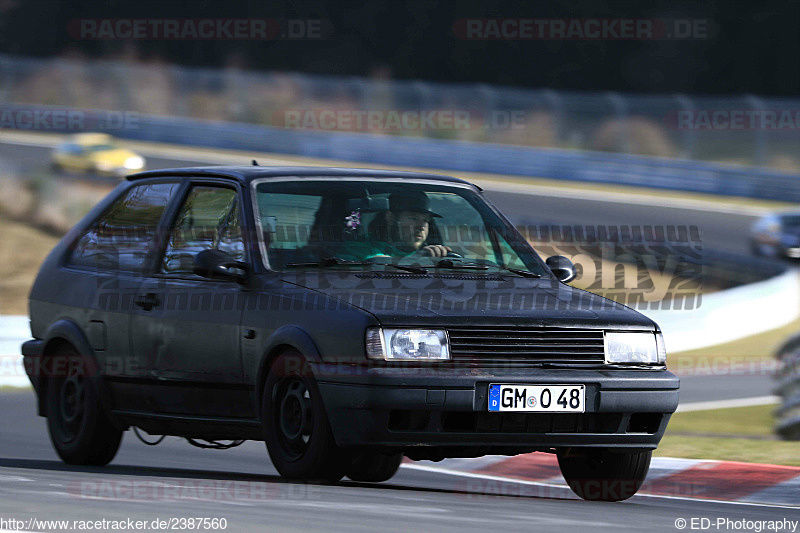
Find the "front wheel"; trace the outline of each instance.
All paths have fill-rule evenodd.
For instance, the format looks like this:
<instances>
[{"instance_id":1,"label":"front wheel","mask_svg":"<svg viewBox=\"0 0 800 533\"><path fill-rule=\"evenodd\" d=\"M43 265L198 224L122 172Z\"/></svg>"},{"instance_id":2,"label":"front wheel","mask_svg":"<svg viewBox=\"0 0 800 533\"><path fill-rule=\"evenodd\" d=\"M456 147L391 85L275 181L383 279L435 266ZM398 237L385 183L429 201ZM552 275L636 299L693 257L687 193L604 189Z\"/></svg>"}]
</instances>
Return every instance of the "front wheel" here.
<instances>
[{"instance_id":1,"label":"front wheel","mask_svg":"<svg viewBox=\"0 0 800 533\"><path fill-rule=\"evenodd\" d=\"M80 357L74 349L66 347L55 353L53 368L65 369L49 378L47 390L47 422L51 441L56 451L64 462L70 464L103 466L110 462L118 451L122 437L122 431L115 426L102 409L87 371L86 360Z\"/></svg>"},{"instance_id":2,"label":"front wheel","mask_svg":"<svg viewBox=\"0 0 800 533\"><path fill-rule=\"evenodd\" d=\"M648 472L652 454L652 451L638 452L613 452L606 449L567 453L563 450L558 450L558 461L563 476L573 492L585 500L596 501L623 501L633 496L642 485Z\"/></svg>"},{"instance_id":3,"label":"front wheel","mask_svg":"<svg viewBox=\"0 0 800 533\"><path fill-rule=\"evenodd\" d=\"M347 472L347 477L354 481L363 482L380 482L387 481L395 475L399 468L403 457L402 453L389 454L371 453L364 453L355 456L351 465Z\"/></svg>"},{"instance_id":4,"label":"front wheel","mask_svg":"<svg viewBox=\"0 0 800 533\"><path fill-rule=\"evenodd\" d=\"M275 358L265 384L262 407L262 420L265 440L273 465L284 478L302 480L320 480L333 483L341 480L350 464L349 455L336 445L327 417L319 390L304 357L296 351L288 351Z\"/></svg>"}]
</instances>

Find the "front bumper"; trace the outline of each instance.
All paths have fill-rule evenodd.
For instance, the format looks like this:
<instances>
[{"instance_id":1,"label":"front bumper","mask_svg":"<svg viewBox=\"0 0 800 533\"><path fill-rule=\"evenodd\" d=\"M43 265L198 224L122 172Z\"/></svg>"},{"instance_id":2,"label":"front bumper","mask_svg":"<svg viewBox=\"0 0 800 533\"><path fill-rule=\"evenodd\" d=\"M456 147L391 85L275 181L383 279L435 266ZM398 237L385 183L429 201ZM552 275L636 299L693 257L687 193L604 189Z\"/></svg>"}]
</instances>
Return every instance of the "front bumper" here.
<instances>
[{"instance_id":1,"label":"front bumper","mask_svg":"<svg viewBox=\"0 0 800 533\"><path fill-rule=\"evenodd\" d=\"M33 370L41 367L38 363L44 351L45 343L43 340L35 339L24 342L21 346L21 351L23 358L23 365L34 389L38 392L40 388L41 373Z\"/></svg>"},{"instance_id":2,"label":"front bumper","mask_svg":"<svg viewBox=\"0 0 800 533\"><path fill-rule=\"evenodd\" d=\"M678 408L679 378L666 370L619 370L520 368L495 369L477 368L444 369L429 368L359 368L340 365L320 365L314 370L337 444L344 446L371 446L409 448L430 446L483 448L483 454L560 447L594 447L654 449L662 437L670 416ZM561 413L488 413L488 386L492 384L584 384L586 392L586 410L583 414Z\"/></svg>"}]
</instances>

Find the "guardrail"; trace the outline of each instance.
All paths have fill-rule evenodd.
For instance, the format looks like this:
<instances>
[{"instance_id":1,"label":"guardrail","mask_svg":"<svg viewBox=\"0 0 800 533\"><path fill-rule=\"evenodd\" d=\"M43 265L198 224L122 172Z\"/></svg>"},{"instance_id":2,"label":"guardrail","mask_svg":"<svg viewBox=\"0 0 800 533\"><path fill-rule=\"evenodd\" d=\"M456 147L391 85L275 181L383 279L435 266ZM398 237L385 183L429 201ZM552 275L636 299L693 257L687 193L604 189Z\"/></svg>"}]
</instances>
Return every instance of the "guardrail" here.
<instances>
[{"instance_id":1,"label":"guardrail","mask_svg":"<svg viewBox=\"0 0 800 533\"><path fill-rule=\"evenodd\" d=\"M776 419L775 432L786 440L800 440L800 333L787 341L779 350L776 356L779 362L779 367L775 376L778 383L775 392L782 400L782 404L775 412Z\"/></svg>"},{"instance_id":2,"label":"guardrail","mask_svg":"<svg viewBox=\"0 0 800 533\"><path fill-rule=\"evenodd\" d=\"M539 148L435 139L339 132L297 130L250 124L146 115L137 115L136 125L112 131L117 136L129 139L238 150L270 152L326 159L332 159L389 165L548 178L563 180L616 184L795 202L800 202L800 176L757 167L731 166L704 162L597 152ZM82 114L84 124L99 123L106 111L75 109ZM53 107L6 104L5 109L53 111ZM52 127L50 131L65 133L72 131L66 123L62 128Z\"/></svg>"}]
</instances>

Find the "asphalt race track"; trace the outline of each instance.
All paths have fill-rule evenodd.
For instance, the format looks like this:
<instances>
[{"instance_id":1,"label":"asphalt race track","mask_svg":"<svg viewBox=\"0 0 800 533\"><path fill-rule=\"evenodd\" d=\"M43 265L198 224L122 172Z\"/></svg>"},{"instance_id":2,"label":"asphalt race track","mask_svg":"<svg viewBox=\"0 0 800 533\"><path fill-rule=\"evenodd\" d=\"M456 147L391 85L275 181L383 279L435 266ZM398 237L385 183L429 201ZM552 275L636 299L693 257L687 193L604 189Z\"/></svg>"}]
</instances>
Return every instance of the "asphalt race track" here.
<instances>
[{"instance_id":1,"label":"asphalt race track","mask_svg":"<svg viewBox=\"0 0 800 533\"><path fill-rule=\"evenodd\" d=\"M44 520L144 520L197 517L227 519L227 531L273 530L278 531L462 531L476 529L499 531L572 531L589 529L600 531L676 531L676 520L729 518L733 520L800 520L800 510L766 506L646 496L638 496L619 504L585 502L562 490L543 492L522 483L493 481L403 468L390 482L375 485L345 481L333 486L282 482L270 464L263 442L250 442L229 451L199 450L172 436L154 449L143 444L129 431L115 460L106 468L73 467L61 463L49 443L45 419L36 416L33 390L0 391L2 419L0 448L0 516L24 520L33 517ZM494 202L513 220L530 215L534 204L536 221L567 224L697 224L704 233L705 242L717 249L746 252L746 234L753 217L726 213L599 203L574 199L525 197L502 193L488 193ZM767 395L773 385L769 376L724 376L691 376L683 379L682 403ZM0 158L25 168L45 168L50 154L48 148L0 144ZM149 168L189 166L194 162L148 157Z\"/></svg>"},{"instance_id":2,"label":"asphalt race track","mask_svg":"<svg viewBox=\"0 0 800 533\"><path fill-rule=\"evenodd\" d=\"M0 445L0 515L23 520L32 517L44 520L145 520L193 517L227 518L228 531L462 531L476 529L499 531L569 531L590 529L595 531L674 531L677 518L721 518L756 520L800 520L800 509L640 496L619 504L583 502L562 489L541 495L532 487L511 482L501 483L403 468L390 482L375 485L345 481L335 486L297 484L282 481L271 466L263 443L251 442L229 451L199 450L172 436L153 449L139 442L130 431L125 434L121 450L113 462L105 468L75 467L61 463L51 448L44 419L35 416L35 403L32 391L2 392L3 434Z\"/></svg>"}]
</instances>

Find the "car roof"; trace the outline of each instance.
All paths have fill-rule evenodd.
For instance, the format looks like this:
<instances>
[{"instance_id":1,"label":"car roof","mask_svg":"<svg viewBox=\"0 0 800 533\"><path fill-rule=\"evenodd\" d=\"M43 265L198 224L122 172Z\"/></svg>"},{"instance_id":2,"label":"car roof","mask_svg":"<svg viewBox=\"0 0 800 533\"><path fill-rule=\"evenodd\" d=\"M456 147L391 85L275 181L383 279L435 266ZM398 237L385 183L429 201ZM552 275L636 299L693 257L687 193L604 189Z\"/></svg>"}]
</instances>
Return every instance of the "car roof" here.
<instances>
[{"instance_id":1,"label":"car roof","mask_svg":"<svg viewBox=\"0 0 800 533\"><path fill-rule=\"evenodd\" d=\"M126 176L131 181L156 177L217 177L233 179L246 184L256 179L267 178L292 177L303 178L332 178L359 177L379 179L403 179L428 180L466 185L480 189L480 187L461 179L450 176L417 172L374 169L329 167L277 166L246 166L211 166L153 170Z\"/></svg>"}]
</instances>

